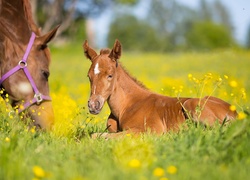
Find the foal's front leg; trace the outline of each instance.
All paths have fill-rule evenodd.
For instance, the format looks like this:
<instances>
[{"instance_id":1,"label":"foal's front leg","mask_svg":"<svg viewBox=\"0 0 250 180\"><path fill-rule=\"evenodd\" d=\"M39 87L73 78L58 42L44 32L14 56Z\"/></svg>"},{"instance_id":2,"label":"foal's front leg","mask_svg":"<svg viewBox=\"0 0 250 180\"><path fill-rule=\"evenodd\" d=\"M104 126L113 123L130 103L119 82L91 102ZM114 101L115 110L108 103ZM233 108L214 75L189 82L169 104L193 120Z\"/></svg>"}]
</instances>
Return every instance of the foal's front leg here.
<instances>
[{"instance_id":1,"label":"foal's front leg","mask_svg":"<svg viewBox=\"0 0 250 180\"><path fill-rule=\"evenodd\" d=\"M119 123L117 118L111 113L108 118L107 123L107 128L110 133L115 133L119 131Z\"/></svg>"}]
</instances>

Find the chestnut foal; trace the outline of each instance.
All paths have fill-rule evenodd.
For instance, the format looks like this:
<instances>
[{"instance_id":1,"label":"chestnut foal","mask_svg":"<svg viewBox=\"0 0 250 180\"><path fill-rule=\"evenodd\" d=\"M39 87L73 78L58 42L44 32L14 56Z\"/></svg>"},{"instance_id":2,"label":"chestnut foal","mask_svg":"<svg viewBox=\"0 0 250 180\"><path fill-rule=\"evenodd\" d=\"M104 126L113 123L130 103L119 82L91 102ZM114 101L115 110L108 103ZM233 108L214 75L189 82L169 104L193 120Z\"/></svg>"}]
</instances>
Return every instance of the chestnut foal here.
<instances>
[{"instance_id":1,"label":"chestnut foal","mask_svg":"<svg viewBox=\"0 0 250 180\"><path fill-rule=\"evenodd\" d=\"M99 114L106 100L111 111L107 121L107 128L110 133L98 134L106 138L115 137L125 133L140 133L148 130L153 133L162 134L170 130L178 129L178 126L188 118L205 124L212 125L217 121L222 124L224 120L231 120L236 117L237 113L229 110L230 104L222 100L215 97L205 97L201 99L197 98L178 98L165 96L151 92L139 83L127 73L117 60L120 59L122 47L119 41L116 39L112 50L106 49L102 49L99 55L89 46L87 41L84 42L83 47L85 55L92 63L88 72L91 89L91 93L88 103L90 114ZM96 132L92 137L99 136Z\"/></svg>"}]
</instances>

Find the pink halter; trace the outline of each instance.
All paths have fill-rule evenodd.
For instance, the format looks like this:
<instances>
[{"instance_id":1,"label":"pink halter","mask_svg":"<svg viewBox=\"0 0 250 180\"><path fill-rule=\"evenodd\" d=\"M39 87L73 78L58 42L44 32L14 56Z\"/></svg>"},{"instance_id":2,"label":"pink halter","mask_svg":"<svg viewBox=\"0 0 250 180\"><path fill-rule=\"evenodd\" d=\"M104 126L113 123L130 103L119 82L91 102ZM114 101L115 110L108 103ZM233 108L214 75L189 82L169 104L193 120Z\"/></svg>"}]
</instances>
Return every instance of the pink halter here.
<instances>
[{"instance_id":1,"label":"pink halter","mask_svg":"<svg viewBox=\"0 0 250 180\"><path fill-rule=\"evenodd\" d=\"M27 62L26 62L31 49L33 44L36 37L35 33L33 32L32 32L27 48L23 57L22 60L19 61L18 65L13 68L1 77L0 81L0 85L2 84L4 80L5 80L9 77L16 72L21 69L23 70L31 85L33 89L34 93L34 97L33 99L29 101L24 103L23 106L25 108L20 108L19 106L18 113L20 113L26 109L30 106L35 103L39 104L43 101L46 100L51 101L51 99L49 96L43 95L40 93L29 72L27 66L28 65Z\"/></svg>"}]
</instances>

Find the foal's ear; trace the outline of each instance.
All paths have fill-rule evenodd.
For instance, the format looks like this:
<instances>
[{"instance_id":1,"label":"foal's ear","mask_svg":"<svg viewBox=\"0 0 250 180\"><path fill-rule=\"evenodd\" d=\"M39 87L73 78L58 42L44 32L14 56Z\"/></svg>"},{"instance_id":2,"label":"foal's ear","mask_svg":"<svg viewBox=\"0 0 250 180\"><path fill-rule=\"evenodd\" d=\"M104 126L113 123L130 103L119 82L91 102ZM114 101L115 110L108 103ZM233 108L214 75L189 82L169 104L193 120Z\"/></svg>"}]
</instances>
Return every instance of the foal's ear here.
<instances>
[{"instance_id":1,"label":"foal's ear","mask_svg":"<svg viewBox=\"0 0 250 180\"><path fill-rule=\"evenodd\" d=\"M59 24L58 26L57 26L52 30L46 34L40 37L38 37L38 40L41 45L45 45L51 41L55 36L57 31L60 26Z\"/></svg>"},{"instance_id":2,"label":"foal's ear","mask_svg":"<svg viewBox=\"0 0 250 180\"><path fill-rule=\"evenodd\" d=\"M109 56L110 58L115 60L115 61L119 59L121 57L122 47L120 42L118 42L120 41L116 39L115 43L114 44L113 48L110 53Z\"/></svg>"},{"instance_id":3,"label":"foal's ear","mask_svg":"<svg viewBox=\"0 0 250 180\"><path fill-rule=\"evenodd\" d=\"M85 56L90 60L92 61L97 55L97 54L90 46L89 48L88 42L86 39L83 45L83 48Z\"/></svg>"}]
</instances>

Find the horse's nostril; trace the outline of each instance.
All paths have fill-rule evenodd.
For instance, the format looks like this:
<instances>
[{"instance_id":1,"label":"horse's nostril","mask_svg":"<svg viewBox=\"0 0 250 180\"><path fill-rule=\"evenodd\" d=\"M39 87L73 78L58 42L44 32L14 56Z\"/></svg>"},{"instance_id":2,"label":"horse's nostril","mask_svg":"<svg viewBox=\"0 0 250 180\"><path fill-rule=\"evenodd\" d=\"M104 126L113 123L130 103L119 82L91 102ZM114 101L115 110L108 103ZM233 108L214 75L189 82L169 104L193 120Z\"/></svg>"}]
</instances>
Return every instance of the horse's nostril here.
<instances>
[{"instance_id":1,"label":"horse's nostril","mask_svg":"<svg viewBox=\"0 0 250 180\"><path fill-rule=\"evenodd\" d=\"M100 107L100 103L101 102L97 101L95 103L95 109L99 109Z\"/></svg>"}]
</instances>

